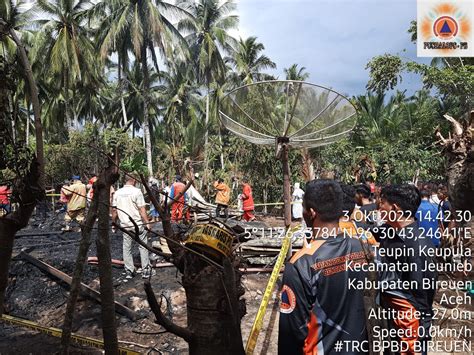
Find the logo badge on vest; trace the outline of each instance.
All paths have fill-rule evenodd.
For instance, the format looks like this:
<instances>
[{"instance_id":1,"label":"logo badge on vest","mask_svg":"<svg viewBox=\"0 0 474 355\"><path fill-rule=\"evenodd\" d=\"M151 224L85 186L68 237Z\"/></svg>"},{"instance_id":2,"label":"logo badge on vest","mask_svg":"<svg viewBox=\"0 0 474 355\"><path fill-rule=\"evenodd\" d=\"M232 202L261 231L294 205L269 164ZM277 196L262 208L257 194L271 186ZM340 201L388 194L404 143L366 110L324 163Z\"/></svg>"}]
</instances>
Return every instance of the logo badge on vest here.
<instances>
[{"instance_id":1,"label":"logo badge on vest","mask_svg":"<svg viewBox=\"0 0 474 355\"><path fill-rule=\"evenodd\" d=\"M296 303L296 298L294 293L292 289L286 285L284 285L281 292L280 299L281 299L280 310L281 313L289 314L290 313L295 309Z\"/></svg>"}]
</instances>

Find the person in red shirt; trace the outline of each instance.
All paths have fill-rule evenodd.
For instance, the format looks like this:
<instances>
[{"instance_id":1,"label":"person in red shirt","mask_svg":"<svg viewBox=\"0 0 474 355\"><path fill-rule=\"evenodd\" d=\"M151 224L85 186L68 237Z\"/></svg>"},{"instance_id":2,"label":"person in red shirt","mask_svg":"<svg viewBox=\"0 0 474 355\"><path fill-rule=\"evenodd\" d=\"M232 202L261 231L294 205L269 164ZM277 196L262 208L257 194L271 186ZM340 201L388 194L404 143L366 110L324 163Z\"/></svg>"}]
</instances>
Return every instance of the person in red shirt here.
<instances>
[{"instance_id":1,"label":"person in red shirt","mask_svg":"<svg viewBox=\"0 0 474 355\"><path fill-rule=\"evenodd\" d=\"M88 190L87 198L89 203L91 203L93 197L94 191L93 184L97 181L97 177L95 174L94 176L90 178L87 185L86 186Z\"/></svg>"},{"instance_id":2,"label":"person in red shirt","mask_svg":"<svg viewBox=\"0 0 474 355\"><path fill-rule=\"evenodd\" d=\"M175 177L175 182L172 184L170 194L169 196L172 204L171 207L171 221L176 222L183 220L183 212L184 206L186 202L186 197L187 197L185 193L181 195L178 199L174 199L185 190L185 185L182 181L180 174Z\"/></svg>"},{"instance_id":3,"label":"person in red shirt","mask_svg":"<svg viewBox=\"0 0 474 355\"><path fill-rule=\"evenodd\" d=\"M11 207L9 197L11 195L11 191L7 185L3 185L5 186L0 186L0 210L4 210L5 213L10 213L11 211Z\"/></svg>"},{"instance_id":4,"label":"person in red shirt","mask_svg":"<svg viewBox=\"0 0 474 355\"><path fill-rule=\"evenodd\" d=\"M64 192L63 187L67 187L70 185L70 181L69 180L65 180L62 187L61 186L60 194L59 203L63 206L55 212L59 213L66 212L67 210L67 205L70 199L70 196L66 196Z\"/></svg>"},{"instance_id":5,"label":"person in red shirt","mask_svg":"<svg viewBox=\"0 0 474 355\"><path fill-rule=\"evenodd\" d=\"M256 219L253 213L254 211L254 202L252 194L252 190L250 185L248 179L244 178L242 181L242 191L241 198L243 202L243 212L244 210L243 216L242 216L245 221L252 221Z\"/></svg>"}]
</instances>

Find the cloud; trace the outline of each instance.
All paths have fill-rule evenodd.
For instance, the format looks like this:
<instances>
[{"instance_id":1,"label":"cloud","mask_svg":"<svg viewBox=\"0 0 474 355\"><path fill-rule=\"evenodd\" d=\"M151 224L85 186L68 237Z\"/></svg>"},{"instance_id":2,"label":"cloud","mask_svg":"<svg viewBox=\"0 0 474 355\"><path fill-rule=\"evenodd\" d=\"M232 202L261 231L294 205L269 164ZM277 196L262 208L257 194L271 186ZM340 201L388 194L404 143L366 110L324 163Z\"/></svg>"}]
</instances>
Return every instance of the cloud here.
<instances>
[{"instance_id":1,"label":"cloud","mask_svg":"<svg viewBox=\"0 0 474 355\"><path fill-rule=\"evenodd\" d=\"M361 94L365 91L365 86L368 80L368 72L364 69L367 62L374 56L386 53L399 54L409 59L416 59L416 47L410 41L410 36L407 32L410 22L416 18L416 2L412 0L386 0L382 1L366 0L315 0L311 1L287 0L242 0L238 2L241 28L243 33L256 36L266 47L265 53L279 65L274 73L283 79L283 69L294 63L305 66L310 74L310 81L335 88L350 95ZM421 88L421 82L412 76L407 87L401 86L410 90ZM428 62L424 58L421 62Z\"/></svg>"}]
</instances>

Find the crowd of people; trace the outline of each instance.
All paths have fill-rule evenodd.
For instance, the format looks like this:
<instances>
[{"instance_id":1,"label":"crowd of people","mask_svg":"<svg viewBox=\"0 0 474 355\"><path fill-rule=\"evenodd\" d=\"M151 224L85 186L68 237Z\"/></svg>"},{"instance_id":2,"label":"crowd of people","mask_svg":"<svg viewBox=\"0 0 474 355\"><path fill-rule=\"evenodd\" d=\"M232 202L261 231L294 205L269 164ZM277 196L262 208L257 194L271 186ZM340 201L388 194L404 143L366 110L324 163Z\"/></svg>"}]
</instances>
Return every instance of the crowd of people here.
<instances>
[{"instance_id":1,"label":"crowd of people","mask_svg":"<svg viewBox=\"0 0 474 355\"><path fill-rule=\"evenodd\" d=\"M112 223L112 231L115 232L115 225L119 225L123 230L135 234L135 226L139 227L138 236L143 243L148 243L148 234L147 229L155 222L159 221L161 217L150 201L150 197L143 194L142 189L137 187L138 183L136 179L130 175L124 175L125 184L117 190L111 187L110 200ZM168 184L155 178L150 178L149 183L153 195L159 203L169 205L171 223L186 223L190 221L193 208L202 197L193 185L187 186L187 182L180 175L176 175L172 183ZM80 226L85 220L86 208L90 205L94 195L94 185L97 180L97 175L90 178L87 183L82 182L80 175L73 175L70 180L64 182L60 190L59 204L62 206L56 212L65 212L63 231L80 231ZM124 280L128 281L141 272L143 278L148 278L156 273L152 267L156 260L156 256L143 247L139 245L141 267L136 268L133 262L132 252L133 240L129 234L123 232L123 257L125 269ZM216 208L214 217L228 219L231 201L232 190L225 182L223 178L218 178L213 184ZM246 221L254 221L254 205L251 186L245 177L241 182L242 193L236 197L241 201L242 219ZM160 239L160 244L164 252L169 252L166 241ZM200 177L196 173L195 180ZM235 178L231 181L236 182Z\"/></svg>"},{"instance_id":2,"label":"crowd of people","mask_svg":"<svg viewBox=\"0 0 474 355\"><path fill-rule=\"evenodd\" d=\"M446 186L430 183L377 186L368 184L348 185L332 180L314 180L306 184L304 192L296 183L293 194L293 218L297 220L302 217L307 227L311 229L311 240L286 263L284 271L281 294L278 349L280 354L332 353L336 351L348 354L358 354L367 353L369 348L364 299L364 288L373 287L378 291L378 304L385 312L381 319L390 335L386 351L393 353L426 354L433 314L433 303L437 276L434 254L426 251L439 247L443 229L448 227L449 221L445 213L451 209L448 199ZM372 264L377 272L377 280L371 283L364 282L369 278L368 269L360 266ZM344 348L336 346L344 343ZM297 204L301 198L302 204ZM365 287L355 287L360 284Z\"/></svg>"},{"instance_id":3,"label":"crowd of people","mask_svg":"<svg viewBox=\"0 0 474 355\"><path fill-rule=\"evenodd\" d=\"M424 345L428 339L433 312L432 305L436 289L417 286L424 284L434 285L438 275L422 265L435 263L435 259L419 251L423 248L439 248L441 235L450 222L445 216L451 209L445 186L429 183L377 186L373 183L350 185L331 180L320 179L307 183L303 191L299 183L295 183L292 195L292 213L294 221L304 223L311 231L311 237L299 251L294 254L285 266L281 294L278 346L280 354L317 353L332 353L336 343L342 342L347 345L359 343L360 348L345 351L341 353L366 353L363 343L368 341L363 288L349 286L366 280L369 274L362 268L352 268L347 265L366 265L373 262L381 266L377 282L392 286L380 290L378 303L383 309L395 312L396 316L389 319L387 327L395 331L392 341L405 345L407 354L426 353ZM133 240L128 232L135 234L137 225L139 238L144 243L148 243L147 227L161 217L155 209L148 211L145 197L135 178L126 175L124 187L110 192L112 222L123 230L123 257L127 281L140 273L146 279L154 274L153 265L157 258L145 248L139 245L141 268L135 268L132 255ZM177 223L189 220L190 209L197 201L197 190L177 175L169 186L150 178L150 185L158 200L170 206L171 221ZM84 184L79 176L75 175L62 187L60 200L66 207L64 231L69 231L72 220L80 224L84 221L85 211L93 196L96 176ZM213 183L216 208L214 217L228 219L232 198L232 189L221 177ZM252 189L247 178L240 181L241 192L237 197L243 221L251 221L255 219ZM9 212L8 188L0 187L0 207ZM396 269L400 265L415 265L410 269ZM395 249L405 251L401 254L388 252Z\"/></svg>"}]
</instances>

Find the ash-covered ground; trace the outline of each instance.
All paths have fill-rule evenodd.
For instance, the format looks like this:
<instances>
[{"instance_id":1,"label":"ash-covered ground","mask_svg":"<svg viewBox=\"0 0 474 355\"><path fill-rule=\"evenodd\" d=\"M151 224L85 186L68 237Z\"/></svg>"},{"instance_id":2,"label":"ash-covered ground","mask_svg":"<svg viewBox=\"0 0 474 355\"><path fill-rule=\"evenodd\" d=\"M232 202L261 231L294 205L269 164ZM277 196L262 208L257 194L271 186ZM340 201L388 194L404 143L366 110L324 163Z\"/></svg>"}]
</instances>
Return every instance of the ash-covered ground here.
<instances>
[{"instance_id":1,"label":"ash-covered ground","mask_svg":"<svg viewBox=\"0 0 474 355\"><path fill-rule=\"evenodd\" d=\"M19 232L14 245L14 257L10 266L10 278L6 296L6 313L16 317L31 320L44 326L61 328L67 303L69 285L45 273L21 258L20 252L25 249L29 254L71 276L72 276L81 236L79 232L61 232L63 214L43 221L32 219L30 225ZM115 300L137 312L138 319L133 321L117 313L118 327L118 337L121 345L142 353L157 354L187 354L187 344L181 339L167 332L154 322L154 316L148 306L140 274L130 281L124 282L123 268L113 267L113 273ZM9 325L0 321L0 354L53 354L59 351L60 339L15 325ZM186 301L184 290L180 284L181 276L173 266L156 269L156 275L152 277L151 282L158 300L162 293L171 303L171 309L162 309L172 316L173 321L182 326L186 326ZM85 296L78 299L73 326L73 333L102 340L101 317L101 308L98 302ZM247 336L259 305L268 279L268 274L244 275L243 281L245 288L248 314L244 317L242 325L243 335ZM98 265L87 264L84 270L83 283L97 290L99 286ZM110 235L112 258L122 260L122 234L118 232ZM101 354L102 350L76 345L71 348L72 353ZM94 231L88 256L96 256L95 233ZM133 248L135 262L140 263L138 245ZM272 299L277 300L276 290ZM143 347L135 346L131 343L139 344Z\"/></svg>"},{"instance_id":2,"label":"ash-covered ground","mask_svg":"<svg viewBox=\"0 0 474 355\"><path fill-rule=\"evenodd\" d=\"M50 276L17 256L12 261L10 268L10 280L6 298L6 314L31 320L45 326L61 328L69 292L68 285ZM115 300L138 312L138 318L135 322L117 313L119 329L119 340L142 344L144 348L129 345L125 343L121 344L137 351L155 353L153 347L164 353L179 354L185 352L186 346L185 342L168 333L154 322L154 316L149 309L143 288L143 281L140 274L128 282L124 282L123 268L114 268L113 273ZM60 232L62 218L58 216L43 223L33 220L29 227L20 231L15 242L14 255L25 249L33 256L72 276L80 241L80 232ZM19 353L53 353L59 351L59 340L18 326L13 326L2 323L0 327L0 354ZM158 298L162 292L168 299L174 299L171 313L175 321L182 324L185 319L185 301L184 292L179 283L180 278L174 267L157 269L157 274L150 279ZM98 339L102 339L101 322L101 308L97 301L86 297L80 297L74 319L73 332ZM98 266L87 264L84 271L83 282L96 290L99 290ZM122 259L122 233L110 234L112 259ZM91 246L87 256L96 256L95 233L93 233ZM139 262L138 246L134 246L135 261ZM82 348L85 353L102 353L92 349ZM80 353L81 348L77 346L72 349ZM32 235L52 232L57 233L45 235Z\"/></svg>"}]
</instances>

